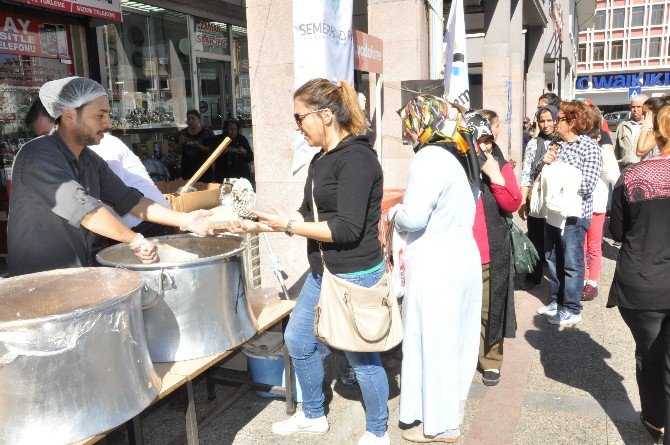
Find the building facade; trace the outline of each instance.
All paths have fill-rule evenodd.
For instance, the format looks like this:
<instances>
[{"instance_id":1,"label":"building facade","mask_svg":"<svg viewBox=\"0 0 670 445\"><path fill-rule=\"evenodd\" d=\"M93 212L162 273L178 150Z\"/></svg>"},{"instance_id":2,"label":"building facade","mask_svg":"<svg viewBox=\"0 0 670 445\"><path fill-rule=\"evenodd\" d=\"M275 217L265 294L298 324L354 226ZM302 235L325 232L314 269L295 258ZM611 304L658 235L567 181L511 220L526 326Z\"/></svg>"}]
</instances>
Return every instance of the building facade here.
<instances>
[{"instance_id":1,"label":"building facade","mask_svg":"<svg viewBox=\"0 0 670 445\"><path fill-rule=\"evenodd\" d=\"M638 94L652 96L670 92L670 4L665 0L597 0L593 27L579 33L578 74L575 85L577 96L591 99L605 110L625 109L631 97Z\"/></svg>"}]
</instances>

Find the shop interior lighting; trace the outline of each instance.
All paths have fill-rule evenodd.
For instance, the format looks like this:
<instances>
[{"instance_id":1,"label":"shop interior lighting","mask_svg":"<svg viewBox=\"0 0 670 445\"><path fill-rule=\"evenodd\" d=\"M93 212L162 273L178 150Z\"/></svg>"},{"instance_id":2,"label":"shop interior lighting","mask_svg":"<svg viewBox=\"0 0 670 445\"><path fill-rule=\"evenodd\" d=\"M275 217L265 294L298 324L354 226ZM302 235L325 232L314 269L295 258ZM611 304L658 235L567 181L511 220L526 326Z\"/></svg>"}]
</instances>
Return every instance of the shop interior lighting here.
<instances>
[{"instance_id":1,"label":"shop interior lighting","mask_svg":"<svg viewBox=\"0 0 670 445\"><path fill-rule=\"evenodd\" d=\"M121 6L131 9L146 12L158 12L163 11L165 9L130 0L121 0Z\"/></svg>"}]
</instances>

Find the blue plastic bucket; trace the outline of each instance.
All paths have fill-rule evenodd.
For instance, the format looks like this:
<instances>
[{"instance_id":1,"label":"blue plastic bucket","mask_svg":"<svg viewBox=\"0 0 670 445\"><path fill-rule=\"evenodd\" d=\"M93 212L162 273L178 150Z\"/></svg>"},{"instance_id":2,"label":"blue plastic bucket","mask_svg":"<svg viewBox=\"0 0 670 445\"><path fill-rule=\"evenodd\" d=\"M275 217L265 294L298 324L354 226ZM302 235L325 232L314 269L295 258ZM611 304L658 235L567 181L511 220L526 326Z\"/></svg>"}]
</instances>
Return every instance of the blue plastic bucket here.
<instances>
[{"instance_id":1,"label":"blue plastic bucket","mask_svg":"<svg viewBox=\"0 0 670 445\"><path fill-rule=\"evenodd\" d=\"M248 368L251 372L253 382L276 386L284 387L286 381L285 376L283 355L272 355L268 357L254 354L245 350L243 352L247 357ZM293 370L294 390L294 400L300 404L302 401L301 389ZM285 397L263 391L256 390L256 394L262 397L273 398L283 398Z\"/></svg>"}]
</instances>

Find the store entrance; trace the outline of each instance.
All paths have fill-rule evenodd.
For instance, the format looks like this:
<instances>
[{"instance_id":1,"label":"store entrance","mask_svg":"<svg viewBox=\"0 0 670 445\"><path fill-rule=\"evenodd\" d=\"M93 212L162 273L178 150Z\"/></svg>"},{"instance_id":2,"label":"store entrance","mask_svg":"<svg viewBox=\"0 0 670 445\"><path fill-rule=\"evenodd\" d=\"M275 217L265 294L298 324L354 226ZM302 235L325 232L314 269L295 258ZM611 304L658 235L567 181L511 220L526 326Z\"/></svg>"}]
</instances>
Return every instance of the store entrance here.
<instances>
[{"instance_id":1,"label":"store entrance","mask_svg":"<svg viewBox=\"0 0 670 445\"><path fill-rule=\"evenodd\" d=\"M214 130L220 130L225 119L233 116L232 86L231 77L231 62L207 58L197 57L197 63L198 81L200 96L198 107L201 114L201 122L204 127Z\"/></svg>"}]
</instances>

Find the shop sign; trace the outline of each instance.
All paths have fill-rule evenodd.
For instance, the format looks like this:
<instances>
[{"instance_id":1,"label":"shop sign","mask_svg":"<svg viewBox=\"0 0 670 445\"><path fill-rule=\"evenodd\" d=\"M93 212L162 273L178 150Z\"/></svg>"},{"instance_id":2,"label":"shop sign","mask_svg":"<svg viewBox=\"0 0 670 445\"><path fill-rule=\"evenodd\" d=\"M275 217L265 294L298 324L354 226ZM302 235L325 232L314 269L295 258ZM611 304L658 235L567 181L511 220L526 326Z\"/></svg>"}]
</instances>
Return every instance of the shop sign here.
<instances>
[{"instance_id":1,"label":"shop sign","mask_svg":"<svg viewBox=\"0 0 670 445\"><path fill-rule=\"evenodd\" d=\"M578 77L576 81L576 88L579 90L596 89L594 90L622 89L626 88L631 89L644 87L647 88L664 88L670 86L670 72L649 72L645 73L616 74L606 75L595 75Z\"/></svg>"},{"instance_id":2,"label":"shop sign","mask_svg":"<svg viewBox=\"0 0 670 445\"><path fill-rule=\"evenodd\" d=\"M226 54L224 55L230 54L227 30L223 24L216 22L196 22L195 39L195 50L205 52L219 54Z\"/></svg>"},{"instance_id":3,"label":"shop sign","mask_svg":"<svg viewBox=\"0 0 670 445\"><path fill-rule=\"evenodd\" d=\"M68 32L66 27L62 24L40 20L30 17L0 12L0 53L50 58L58 58L70 61L71 57Z\"/></svg>"},{"instance_id":4,"label":"shop sign","mask_svg":"<svg viewBox=\"0 0 670 445\"><path fill-rule=\"evenodd\" d=\"M383 41L378 38L357 30L354 30L354 70L383 74Z\"/></svg>"},{"instance_id":5,"label":"shop sign","mask_svg":"<svg viewBox=\"0 0 670 445\"><path fill-rule=\"evenodd\" d=\"M91 16L96 18L118 22L122 21L120 0L74 0L70 1L66 0L18 0L19 2L55 10L67 12L79 15Z\"/></svg>"}]
</instances>

